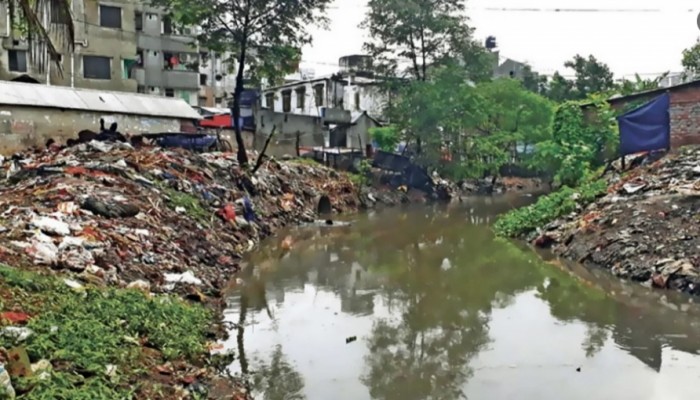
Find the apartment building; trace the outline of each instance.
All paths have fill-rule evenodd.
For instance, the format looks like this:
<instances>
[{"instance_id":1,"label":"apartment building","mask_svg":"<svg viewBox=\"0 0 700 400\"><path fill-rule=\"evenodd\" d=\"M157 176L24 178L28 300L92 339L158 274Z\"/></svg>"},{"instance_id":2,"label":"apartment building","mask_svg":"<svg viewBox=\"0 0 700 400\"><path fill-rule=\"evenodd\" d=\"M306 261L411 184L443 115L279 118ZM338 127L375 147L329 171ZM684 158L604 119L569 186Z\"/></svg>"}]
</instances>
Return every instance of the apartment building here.
<instances>
[{"instance_id":1,"label":"apartment building","mask_svg":"<svg viewBox=\"0 0 700 400\"><path fill-rule=\"evenodd\" d=\"M104 4L94 0L76 0L71 3L75 26L75 48L73 52L59 48L61 55L62 74L54 65L49 65L42 74L31 62L31 58L28 52L28 45L19 32L13 32L9 22L7 2L0 3L0 34L2 46L0 53L0 80L15 80L55 85L130 92L136 92L137 82L127 77L128 60L135 58L136 52L135 25L133 17L134 9L134 2L126 0L114 0ZM55 37L57 45L63 42Z\"/></svg>"},{"instance_id":2,"label":"apartment building","mask_svg":"<svg viewBox=\"0 0 700 400\"><path fill-rule=\"evenodd\" d=\"M52 64L44 72L40 72L31 62L26 41L10 27L7 4L0 2L0 37L2 45L0 52L0 80L15 80L61 86L132 92L185 99L189 104L214 107L225 105L232 92L235 81L224 57L212 56L204 49L200 49L194 36L198 32L193 28L178 28L163 10L151 7L137 0L75 0L71 2L74 19L76 40L73 53L63 48L61 57L62 73Z\"/></svg>"}]
</instances>

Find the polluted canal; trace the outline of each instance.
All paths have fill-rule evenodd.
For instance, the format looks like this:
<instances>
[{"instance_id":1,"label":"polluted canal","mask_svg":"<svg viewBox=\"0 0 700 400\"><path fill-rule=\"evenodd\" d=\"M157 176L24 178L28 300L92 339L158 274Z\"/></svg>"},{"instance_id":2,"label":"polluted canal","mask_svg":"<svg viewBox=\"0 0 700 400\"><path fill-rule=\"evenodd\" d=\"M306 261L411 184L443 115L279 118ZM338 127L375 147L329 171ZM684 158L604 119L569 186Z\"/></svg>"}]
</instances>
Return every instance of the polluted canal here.
<instances>
[{"instance_id":1,"label":"polluted canal","mask_svg":"<svg viewBox=\"0 0 700 400\"><path fill-rule=\"evenodd\" d=\"M606 272L543 261L539 255L516 243L495 238L488 227L496 215L528 199L503 197L499 199L476 199L452 206L394 209L352 217L350 226L307 226L284 232L267 242L247 259L247 268L229 290L227 321L231 322L231 336L224 346L237 354L231 371L246 374L256 399L596 399L687 399L700 395L700 311L690 298L654 291L609 277Z\"/></svg>"}]
</instances>

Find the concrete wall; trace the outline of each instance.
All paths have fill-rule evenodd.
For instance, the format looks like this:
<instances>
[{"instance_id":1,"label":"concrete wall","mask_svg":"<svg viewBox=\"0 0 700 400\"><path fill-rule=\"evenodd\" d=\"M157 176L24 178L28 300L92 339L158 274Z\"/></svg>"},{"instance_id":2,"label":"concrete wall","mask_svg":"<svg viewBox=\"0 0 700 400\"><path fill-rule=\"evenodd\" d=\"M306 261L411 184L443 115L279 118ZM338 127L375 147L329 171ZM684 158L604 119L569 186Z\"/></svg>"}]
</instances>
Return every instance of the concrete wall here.
<instances>
[{"instance_id":1,"label":"concrete wall","mask_svg":"<svg viewBox=\"0 0 700 400\"><path fill-rule=\"evenodd\" d=\"M375 85L362 84L358 85L349 84L349 85L345 87L344 98L345 109L351 111L354 118L355 117L365 111L370 115L380 119L387 104L387 96ZM356 93L359 93L359 108L356 103Z\"/></svg>"},{"instance_id":2,"label":"concrete wall","mask_svg":"<svg viewBox=\"0 0 700 400\"><path fill-rule=\"evenodd\" d=\"M181 121L177 119L114 114L104 114L96 112L73 110L64 110L49 108L38 108L15 106L0 106L0 153L5 154L15 152L31 146L43 146L48 139L52 138L62 144L69 138L76 138L79 131L85 129L96 131L99 129L99 119L104 118L108 125L116 121L119 125L119 131L123 133L166 132L176 132L181 130Z\"/></svg>"},{"instance_id":3,"label":"concrete wall","mask_svg":"<svg viewBox=\"0 0 700 400\"><path fill-rule=\"evenodd\" d=\"M355 148L364 150L365 146L371 142L369 130L371 128L380 126L374 121L365 115L357 120L355 124L347 128L347 143L349 148Z\"/></svg>"},{"instance_id":4,"label":"concrete wall","mask_svg":"<svg viewBox=\"0 0 700 400\"><path fill-rule=\"evenodd\" d=\"M300 147L309 147L324 146L326 134L326 128L323 124L320 117L315 117L274 112L267 110L260 110L256 116L256 123L257 131L255 137L255 149L261 150L267 137L271 134L273 127L276 127L275 135L268 149L268 154L276 156L282 156L286 154L292 155L296 155L296 145L297 135L299 135Z\"/></svg>"},{"instance_id":5,"label":"concrete wall","mask_svg":"<svg viewBox=\"0 0 700 400\"><path fill-rule=\"evenodd\" d=\"M339 126L334 129L330 134L330 147L345 147L364 151L366 145L371 143L369 129L380 125L370 118L365 114L360 117L353 125Z\"/></svg>"}]
</instances>

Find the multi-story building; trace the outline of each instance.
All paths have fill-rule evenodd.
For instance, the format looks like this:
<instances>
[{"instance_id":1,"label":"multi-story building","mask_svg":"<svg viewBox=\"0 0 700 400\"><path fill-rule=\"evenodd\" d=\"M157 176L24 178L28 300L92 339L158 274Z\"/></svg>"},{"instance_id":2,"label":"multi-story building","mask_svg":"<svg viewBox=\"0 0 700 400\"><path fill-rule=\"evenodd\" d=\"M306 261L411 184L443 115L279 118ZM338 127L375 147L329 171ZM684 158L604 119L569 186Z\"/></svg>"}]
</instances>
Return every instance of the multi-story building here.
<instances>
[{"instance_id":1,"label":"multi-story building","mask_svg":"<svg viewBox=\"0 0 700 400\"><path fill-rule=\"evenodd\" d=\"M133 60L136 55L135 22L133 17L135 10L133 1L125 0L114 0L104 4L94 0L76 0L71 2L75 28L75 44L74 51L70 52L67 48L59 49L61 56L62 73L53 65L48 65L42 74L31 62L31 58L28 52L28 45L19 32L13 32L9 22L7 2L0 3L0 36L2 40L2 47L0 55L0 79L30 81L55 85L119 91L136 92L138 82L128 77L129 60ZM55 44L63 44L61 38L55 38Z\"/></svg>"},{"instance_id":2,"label":"multi-story building","mask_svg":"<svg viewBox=\"0 0 700 400\"><path fill-rule=\"evenodd\" d=\"M321 117L328 110L340 110L349 111L350 116L355 117L365 112L375 118L381 118L387 100L379 87L378 82L370 71L371 63L371 57L360 55L341 57L339 64L339 73L306 80L296 81L279 86L263 89L263 102L262 106L273 111Z\"/></svg>"},{"instance_id":3,"label":"multi-story building","mask_svg":"<svg viewBox=\"0 0 700 400\"><path fill-rule=\"evenodd\" d=\"M75 43L73 52L66 47L59 49L61 56L62 74L54 65L50 65L42 72L32 64L28 51L28 45L19 32L13 32L9 22L7 2L0 3L0 80L20 80L62 86L143 93L185 99L190 105L215 106L225 106L228 97L232 94L235 83L234 76L224 58L213 55L198 47L194 29L179 29L163 10L151 7L137 0L73 0L71 3L75 29ZM65 43L57 37L55 43L60 45Z\"/></svg>"},{"instance_id":4,"label":"multi-story building","mask_svg":"<svg viewBox=\"0 0 700 400\"><path fill-rule=\"evenodd\" d=\"M200 54L196 39L192 36L196 33L190 28L177 28L170 17L163 10L139 4L135 10L133 16L135 23L136 57L129 74L129 79L135 79L138 85L138 92L169 97L181 98L192 105L199 105L200 72Z\"/></svg>"}]
</instances>

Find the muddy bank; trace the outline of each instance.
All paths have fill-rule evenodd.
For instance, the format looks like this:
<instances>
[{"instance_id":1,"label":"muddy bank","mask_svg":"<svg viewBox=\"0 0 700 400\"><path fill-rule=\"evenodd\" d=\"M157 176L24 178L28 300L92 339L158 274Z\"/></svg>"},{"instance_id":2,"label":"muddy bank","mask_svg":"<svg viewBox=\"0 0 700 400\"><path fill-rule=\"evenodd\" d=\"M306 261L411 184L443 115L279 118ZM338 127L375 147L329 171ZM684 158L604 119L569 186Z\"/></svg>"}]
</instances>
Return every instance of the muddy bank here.
<instances>
[{"instance_id":1,"label":"muddy bank","mask_svg":"<svg viewBox=\"0 0 700 400\"><path fill-rule=\"evenodd\" d=\"M700 182L700 147L691 147L676 151L659 160L637 158L636 163L643 164L631 170L606 176L609 186L606 194L595 201L543 227L539 233L533 233L529 237L537 246L551 247L554 253L568 259L607 269L616 276L638 282L650 287L671 289L695 295L700 295Z\"/></svg>"}]
</instances>

